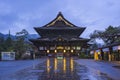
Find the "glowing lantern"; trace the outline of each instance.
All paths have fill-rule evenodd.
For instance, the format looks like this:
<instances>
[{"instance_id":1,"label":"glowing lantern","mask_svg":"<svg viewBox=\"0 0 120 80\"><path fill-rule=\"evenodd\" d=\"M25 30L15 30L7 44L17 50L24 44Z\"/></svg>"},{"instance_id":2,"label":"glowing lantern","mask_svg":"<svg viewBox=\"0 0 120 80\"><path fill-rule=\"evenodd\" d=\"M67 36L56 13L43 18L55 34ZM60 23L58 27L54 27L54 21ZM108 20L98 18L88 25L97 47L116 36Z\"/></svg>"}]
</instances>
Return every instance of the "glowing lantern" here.
<instances>
[{"instance_id":1,"label":"glowing lantern","mask_svg":"<svg viewBox=\"0 0 120 80\"><path fill-rule=\"evenodd\" d=\"M71 53L73 53L73 50L71 50Z\"/></svg>"},{"instance_id":2,"label":"glowing lantern","mask_svg":"<svg viewBox=\"0 0 120 80\"><path fill-rule=\"evenodd\" d=\"M53 51L56 53L57 53L57 50Z\"/></svg>"},{"instance_id":3,"label":"glowing lantern","mask_svg":"<svg viewBox=\"0 0 120 80\"><path fill-rule=\"evenodd\" d=\"M51 51L47 50L47 54L48 53Z\"/></svg>"},{"instance_id":4,"label":"glowing lantern","mask_svg":"<svg viewBox=\"0 0 120 80\"><path fill-rule=\"evenodd\" d=\"M66 51L67 50L62 51L65 53Z\"/></svg>"}]
</instances>

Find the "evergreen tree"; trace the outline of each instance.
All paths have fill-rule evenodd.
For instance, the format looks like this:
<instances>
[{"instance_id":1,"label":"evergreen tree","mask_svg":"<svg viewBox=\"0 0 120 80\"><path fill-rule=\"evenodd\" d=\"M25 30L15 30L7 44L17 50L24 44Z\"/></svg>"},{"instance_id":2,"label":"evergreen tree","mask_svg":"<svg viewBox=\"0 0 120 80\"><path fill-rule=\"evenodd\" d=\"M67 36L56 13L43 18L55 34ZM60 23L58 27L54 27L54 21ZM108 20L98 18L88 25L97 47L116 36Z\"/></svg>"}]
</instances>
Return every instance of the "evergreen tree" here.
<instances>
[{"instance_id":1,"label":"evergreen tree","mask_svg":"<svg viewBox=\"0 0 120 80\"><path fill-rule=\"evenodd\" d=\"M5 47L4 44L5 42L4 37L0 37L0 52L4 51Z\"/></svg>"},{"instance_id":2,"label":"evergreen tree","mask_svg":"<svg viewBox=\"0 0 120 80\"><path fill-rule=\"evenodd\" d=\"M25 41L27 38L28 32L24 29L21 31L16 33L16 39L15 43L14 48L16 52L18 57L21 58L21 57L25 52L27 49L26 50L26 45Z\"/></svg>"},{"instance_id":3,"label":"evergreen tree","mask_svg":"<svg viewBox=\"0 0 120 80\"><path fill-rule=\"evenodd\" d=\"M13 51L14 50L13 47L13 41L11 37L10 30L7 38L5 41L4 46L5 44L5 48L6 50L4 51Z\"/></svg>"},{"instance_id":4,"label":"evergreen tree","mask_svg":"<svg viewBox=\"0 0 120 80\"><path fill-rule=\"evenodd\" d=\"M118 27L109 26L106 30L105 28L105 31L101 31L95 30L90 36L91 39L95 39L98 38L103 40L106 44L110 44L115 43L120 41L120 36L119 38L120 34L120 28Z\"/></svg>"}]
</instances>

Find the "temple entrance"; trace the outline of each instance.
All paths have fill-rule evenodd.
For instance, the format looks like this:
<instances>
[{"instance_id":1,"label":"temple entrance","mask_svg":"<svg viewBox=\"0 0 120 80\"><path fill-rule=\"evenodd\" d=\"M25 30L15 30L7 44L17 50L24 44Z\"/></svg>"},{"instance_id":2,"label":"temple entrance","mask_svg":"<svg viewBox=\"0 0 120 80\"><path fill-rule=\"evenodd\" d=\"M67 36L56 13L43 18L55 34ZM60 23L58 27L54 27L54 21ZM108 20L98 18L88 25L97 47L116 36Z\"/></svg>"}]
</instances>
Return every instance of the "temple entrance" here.
<instances>
[{"instance_id":1,"label":"temple entrance","mask_svg":"<svg viewBox=\"0 0 120 80\"><path fill-rule=\"evenodd\" d=\"M57 49L57 55L59 53L60 55L60 52L63 56L64 57L70 57L70 53L71 55L70 50L66 49L65 48L64 46L58 46ZM70 49L70 47L68 48Z\"/></svg>"},{"instance_id":2,"label":"temple entrance","mask_svg":"<svg viewBox=\"0 0 120 80\"><path fill-rule=\"evenodd\" d=\"M62 49L58 49L57 52L58 53L63 53L63 50Z\"/></svg>"},{"instance_id":3,"label":"temple entrance","mask_svg":"<svg viewBox=\"0 0 120 80\"><path fill-rule=\"evenodd\" d=\"M56 57L59 58L59 57L63 58L64 57L63 52L63 50L62 49L58 49L57 52Z\"/></svg>"},{"instance_id":4,"label":"temple entrance","mask_svg":"<svg viewBox=\"0 0 120 80\"><path fill-rule=\"evenodd\" d=\"M69 50L62 49L58 49L57 52L57 54L60 54L64 56L62 57L70 57L71 56L71 52L70 54Z\"/></svg>"}]
</instances>

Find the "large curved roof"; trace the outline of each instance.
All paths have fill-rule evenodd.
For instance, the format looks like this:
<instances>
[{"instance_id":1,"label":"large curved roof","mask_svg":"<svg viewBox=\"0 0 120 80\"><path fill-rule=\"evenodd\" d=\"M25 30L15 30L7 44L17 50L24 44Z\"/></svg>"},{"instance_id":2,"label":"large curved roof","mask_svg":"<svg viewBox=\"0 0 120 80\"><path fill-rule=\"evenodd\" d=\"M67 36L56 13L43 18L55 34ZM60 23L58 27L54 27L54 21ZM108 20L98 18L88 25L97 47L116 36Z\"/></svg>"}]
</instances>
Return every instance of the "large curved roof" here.
<instances>
[{"instance_id":1,"label":"large curved roof","mask_svg":"<svg viewBox=\"0 0 120 80\"><path fill-rule=\"evenodd\" d=\"M71 30L73 34L74 33L80 36L81 33L82 35L82 32L87 28L83 27L79 27L73 24L64 18L64 17L60 11L57 16L57 17L47 24L41 27L35 27L33 28L37 31L35 32L38 32L39 35L43 35L48 32L50 33L54 32L54 30L58 32L60 32L64 31L65 33L69 33Z\"/></svg>"},{"instance_id":2,"label":"large curved roof","mask_svg":"<svg viewBox=\"0 0 120 80\"><path fill-rule=\"evenodd\" d=\"M35 29L39 28L48 29L74 29L81 28L81 29L86 27L79 27L73 24L66 19L64 17L60 11L57 16L57 17L47 24L42 27L35 27Z\"/></svg>"}]
</instances>

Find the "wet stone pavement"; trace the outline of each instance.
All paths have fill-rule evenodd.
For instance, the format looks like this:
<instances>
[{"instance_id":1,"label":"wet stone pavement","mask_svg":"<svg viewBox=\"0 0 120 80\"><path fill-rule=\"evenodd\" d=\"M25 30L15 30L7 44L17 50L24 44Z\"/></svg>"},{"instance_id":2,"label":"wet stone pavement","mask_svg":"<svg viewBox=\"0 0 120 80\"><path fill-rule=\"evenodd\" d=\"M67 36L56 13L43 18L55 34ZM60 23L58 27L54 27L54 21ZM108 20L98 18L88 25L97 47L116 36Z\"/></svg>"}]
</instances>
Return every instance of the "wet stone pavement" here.
<instances>
[{"instance_id":1,"label":"wet stone pavement","mask_svg":"<svg viewBox=\"0 0 120 80\"><path fill-rule=\"evenodd\" d=\"M95 71L88 68L83 65L80 65L73 61L75 60L72 58L56 59L58 58L46 58L48 59L44 62L35 66L33 64L33 66L20 71L15 73L15 74L10 75L8 78L2 80L113 80L106 75L106 74Z\"/></svg>"},{"instance_id":2,"label":"wet stone pavement","mask_svg":"<svg viewBox=\"0 0 120 80\"><path fill-rule=\"evenodd\" d=\"M6 77L0 79L1 80L38 80L39 76L43 73L45 68L44 67L43 65L40 65L44 63L41 63L41 64L35 65L34 65L31 67L26 68L17 72Z\"/></svg>"},{"instance_id":3,"label":"wet stone pavement","mask_svg":"<svg viewBox=\"0 0 120 80\"><path fill-rule=\"evenodd\" d=\"M75 62L74 64L73 58L66 58L62 59L50 58L52 59L47 59L47 61L45 65L47 65L45 71L45 73L44 71L39 79L40 80L79 80L79 77L76 72L76 68L75 68L77 64Z\"/></svg>"},{"instance_id":4,"label":"wet stone pavement","mask_svg":"<svg viewBox=\"0 0 120 80\"><path fill-rule=\"evenodd\" d=\"M52 58L48 58L45 64L46 65L46 69L45 70L39 78L39 80L113 80L106 75L107 74L102 73L89 69L83 65L80 65L74 62L74 58L68 58L60 59Z\"/></svg>"}]
</instances>

